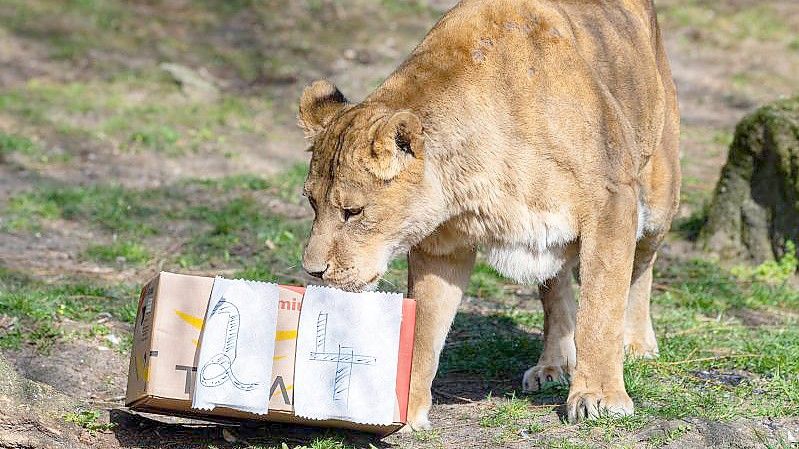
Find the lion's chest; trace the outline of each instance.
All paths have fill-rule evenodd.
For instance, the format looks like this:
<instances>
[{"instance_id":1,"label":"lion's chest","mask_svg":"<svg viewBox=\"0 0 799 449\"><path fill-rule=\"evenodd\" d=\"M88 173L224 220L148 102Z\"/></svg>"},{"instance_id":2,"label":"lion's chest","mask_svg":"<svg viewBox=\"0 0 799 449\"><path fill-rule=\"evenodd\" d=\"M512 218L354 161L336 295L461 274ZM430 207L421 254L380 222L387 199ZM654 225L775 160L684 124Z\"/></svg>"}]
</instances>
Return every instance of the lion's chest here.
<instances>
[{"instance_id":1,"label":"lion's chest","mask_svg":"<svg viewBox=\"0 0 799 449\"><path fill-rule=\"evenodd\" d=\"M540 283L555 276L567 260L567 246L577 238L577 229L572 216L567 211L541 212L517 209L511 214L505 214L501 218L483 217L475 214L465 217L457 225L461 232L471 237L483 247L488 263L503 275L520 283L527 284Z\"/></svg>"}]
</instances>

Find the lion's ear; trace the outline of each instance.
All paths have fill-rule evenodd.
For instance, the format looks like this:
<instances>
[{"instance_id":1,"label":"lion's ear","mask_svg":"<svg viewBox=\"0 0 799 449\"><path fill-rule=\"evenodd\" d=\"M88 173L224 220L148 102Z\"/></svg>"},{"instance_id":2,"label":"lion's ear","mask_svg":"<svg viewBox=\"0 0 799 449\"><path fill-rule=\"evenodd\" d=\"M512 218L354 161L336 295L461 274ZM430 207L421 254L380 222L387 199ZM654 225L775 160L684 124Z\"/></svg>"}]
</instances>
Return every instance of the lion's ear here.
<instances>
[{"instance_id":1,"label":"lion's ear","mask_svg":"<svg viewBox=\"0 0 799 449\"><path fill-rule=\"evenodd\" d=\"M389 180L395 177L415 159L422 160L424 156L424 141L422 123L417 115L409 111L401 111L390 117L378 132L372 151L373 163L370 168L371 172L381 179Z\"/></svg>"},{"instance_id":2,"label":"lion's ear","mask_svg":"<svg viewBox=\"0 0 799 449\"><path fill-rule=\"evenodd\" d=\"M347 100L334 84L326 80L319 80L306 87L302 95L300 100L298 120L300 126L305 130L306 136L310 138L315 136L325 128L336 113L337 113L347 104Z\"/></svg>"}]
</instances>

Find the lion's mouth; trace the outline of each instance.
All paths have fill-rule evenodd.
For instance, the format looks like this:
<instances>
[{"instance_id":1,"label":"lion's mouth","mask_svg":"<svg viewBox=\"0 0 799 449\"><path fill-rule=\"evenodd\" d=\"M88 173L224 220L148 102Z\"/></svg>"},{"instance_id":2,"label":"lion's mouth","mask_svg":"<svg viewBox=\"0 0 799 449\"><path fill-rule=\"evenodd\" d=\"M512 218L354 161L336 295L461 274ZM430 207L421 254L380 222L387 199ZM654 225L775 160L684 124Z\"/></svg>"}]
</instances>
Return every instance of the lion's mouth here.
<instances>
[{"instance_id":1,"label":"lion's mouth","mask_svg":"<svg viewBox=\"0 0 799 449\"><path fill-rule=\"evenodd\" d=\"M379 272L367 281L364 281L356 278L346 279L336 279L334 278L325 280L327 285L346 291L353 292L357 292L372 291L376 290L379 281L384 274Z\"/></svg>"}]
</instances>

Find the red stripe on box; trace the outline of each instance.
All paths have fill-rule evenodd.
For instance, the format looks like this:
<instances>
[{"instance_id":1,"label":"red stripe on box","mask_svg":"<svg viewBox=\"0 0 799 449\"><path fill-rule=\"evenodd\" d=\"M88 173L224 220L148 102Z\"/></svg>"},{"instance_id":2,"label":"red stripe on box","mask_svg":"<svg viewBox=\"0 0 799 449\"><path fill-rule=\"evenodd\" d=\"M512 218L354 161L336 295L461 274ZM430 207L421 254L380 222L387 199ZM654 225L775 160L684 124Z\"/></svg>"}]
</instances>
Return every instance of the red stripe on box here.
<instances>
[{"instance_id":1,"label":"red stripe on box","mask_svg":"<svg viewBox=\"0 0 799 449\"><path fill-rule=\"evenodd\" d=\"M297 293L304 294L305 290L305 287L286 285L280 285L280 287L293 291Z\"/></svg>"},{"instance_id":2,"label":"red stripe on box","mask_svg":"<svg viewBox=\"0 0 799 449\"><path fill-rule=\"evenodd\" d=\"M403 302L403 308L402 312L403 316L400 332L400 336L399 355L398 359L396 389L400 413L400 420L403 424L407 422L407 413L413 352L416 311L416 301L412 299L405 299Z\"/></svg>"}]
</instances>

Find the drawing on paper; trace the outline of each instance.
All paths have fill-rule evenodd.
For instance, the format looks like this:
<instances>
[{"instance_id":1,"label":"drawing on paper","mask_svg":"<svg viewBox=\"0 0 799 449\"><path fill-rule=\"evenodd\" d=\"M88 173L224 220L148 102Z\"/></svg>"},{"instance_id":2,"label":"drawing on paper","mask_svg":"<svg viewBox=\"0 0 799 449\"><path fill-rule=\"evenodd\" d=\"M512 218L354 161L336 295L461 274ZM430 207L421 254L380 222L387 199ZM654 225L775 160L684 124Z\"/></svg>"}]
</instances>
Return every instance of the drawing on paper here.
<instances>
[{"instance_id":1,"label":"drawing on paper","mask_svg":"<svg viewBox=\"0 0 799 449\"><path fill-rule=\"evenodd\" d=\"M356 354L355 349L352 347L337 344L337 350L328 352L327 347L327 329L329 314L325 312L320 312L317 317L316 332L315 350L311 352L309 360L314 361L335 363L335 374L331 388L332 399L336 402L343 402L347 407L348 403L352 372L355 365L375 365L377 361L376 357L366 355Z\"/></svg>"},{"instance_id":2,"label":"drawing on paper","mask_svg":"<svg viewBox=\"0 0 799 449\"><path fill-rule=\"evenodd\" d=\"M238 389L244 391L251 391L257 387L259 383L246 383L239 380L232 371L237 355L237 350L240 322L240 312L236 306L222 297L212 311L208 321L227 315L227 324L225 328L223 351L215 355L202 366L200 373L200 382L207 387L214 387L222 385L229 381Z\"/></svg>"}]
</instances>

